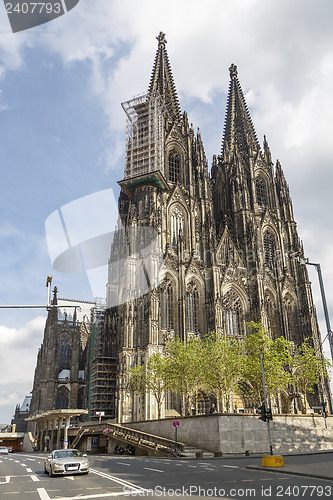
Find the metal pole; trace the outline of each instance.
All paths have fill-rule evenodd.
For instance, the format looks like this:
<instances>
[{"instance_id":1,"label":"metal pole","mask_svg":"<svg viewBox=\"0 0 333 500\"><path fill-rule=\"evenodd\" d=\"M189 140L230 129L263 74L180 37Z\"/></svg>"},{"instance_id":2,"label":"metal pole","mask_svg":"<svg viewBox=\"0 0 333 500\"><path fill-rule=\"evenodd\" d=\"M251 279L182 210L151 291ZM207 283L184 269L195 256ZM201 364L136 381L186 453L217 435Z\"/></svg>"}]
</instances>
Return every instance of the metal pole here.
<instances>
[{"instance_id":1,"label":"metal pole","mask_svg":"<svg viewBox=\"0 0 333 500\"><path fill-rule=\"evenodd\" d=\"M65 304L59 305L55 305L52 304L48 305L0 305L0 309L5 308L40 308L47 309L64 307L67 308L73 308L78 307L80 306L70 305L63 305Z\"/></svg>"},{"instance_id":2,"label":"metal pole","mask_svg":"<svg viewBox=\"0 0 333 500\"><path fill-rule=\"evenodd\" d=\"M175 430L175 451L177 454L177 432L178 428L176 425Z\"/></svg>"},{"instance_id":3,"label":"metal pole","mask_svg":"<svg viewBox=\"0 0 333 500\"><path fill-rule=\"evenodd\" d=\"M320 288L325 318L328 336L330 348L332 363L333 361L333 350L332 333L330 325L329 315L328 310L325 293L323 280L321 271L321 267L319 263L312 263L307 260L305 264L315 266L317 270Z\"/></svg>"},{"instance_id":4,"label":"metal pole","mask_svg":"<svg viewBox=\"0 0 333 500\"><path fill-rule=\"evenodd\" d=\"M260 353L260 359L262 376L263 388L264 395L264 399L265 413L267 409L267 399L265 383L264 369L263 362L263 355L264 354ZM270 455L273 455L273 450L271 434L270 421L271 420L267 419L267 426L269 443L270 451Z\"/></svg>"}]
</instances>

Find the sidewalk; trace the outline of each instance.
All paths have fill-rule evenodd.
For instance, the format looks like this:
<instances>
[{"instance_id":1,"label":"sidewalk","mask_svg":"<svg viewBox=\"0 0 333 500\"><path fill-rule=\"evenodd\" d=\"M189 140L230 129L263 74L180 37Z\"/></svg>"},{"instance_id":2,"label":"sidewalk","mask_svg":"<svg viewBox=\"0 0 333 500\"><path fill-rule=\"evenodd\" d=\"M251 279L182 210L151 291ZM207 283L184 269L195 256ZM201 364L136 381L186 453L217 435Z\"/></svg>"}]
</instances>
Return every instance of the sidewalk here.
<instances>
[{"instance_id":1,"label":"sidewalk","mask_svg":"<svg viewBox=\"0 0 333 500\"><path fill-rule=\"evenodd\" d=\"M284 467L263 467L260 465L254 465L246 466L247 469L252 469L264 471L275 472L281 474L288 474L328 480L333 480L333 460L325 460L323 454L323 460L319 462L313 463L308 463L308 464L295 461L295 455L293 458L293 463L290 463L291 456L284 456Z\"/></svg>"}]
</instances>

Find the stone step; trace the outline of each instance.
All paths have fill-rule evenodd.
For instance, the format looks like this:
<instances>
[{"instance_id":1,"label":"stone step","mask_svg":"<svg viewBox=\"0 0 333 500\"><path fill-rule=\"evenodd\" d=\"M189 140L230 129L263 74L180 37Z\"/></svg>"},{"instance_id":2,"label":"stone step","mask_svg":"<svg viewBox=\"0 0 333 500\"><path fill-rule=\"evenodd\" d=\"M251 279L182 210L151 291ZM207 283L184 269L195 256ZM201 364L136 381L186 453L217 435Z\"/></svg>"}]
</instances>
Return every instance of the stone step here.
<instances>
[{"instance_id":1,"label":"stone step","mask_svg":"<svg viewBox=\"0 0 333 500\"><path fill-rule=\"evenodd\" d=\"M182 457L193 458L210 458L214 457L214 453L213 452L209 452L206 450L190 446L186 446L183 450L181 454Z\"/></svg>"}]
</instances>

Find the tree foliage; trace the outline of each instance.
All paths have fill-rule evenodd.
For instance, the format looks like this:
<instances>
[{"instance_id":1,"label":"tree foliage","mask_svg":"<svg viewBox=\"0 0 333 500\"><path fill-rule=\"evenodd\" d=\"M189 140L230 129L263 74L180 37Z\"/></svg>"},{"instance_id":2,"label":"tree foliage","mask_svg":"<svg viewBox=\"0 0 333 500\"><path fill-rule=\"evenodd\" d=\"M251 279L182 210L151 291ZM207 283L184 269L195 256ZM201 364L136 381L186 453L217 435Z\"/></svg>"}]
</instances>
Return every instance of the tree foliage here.
<instances>
[{"instance_id":1,"label":"tree foliage","mask_svg":"<svg viewBox=\"0 0 333 500\"><path fill-rule=\"evenodd\" d=\"M202 343L202 375L203 389L206 394L211 395L217 400L219 410L230 409L230 397L232 392L238 390L238 384L241 378L244 368L243 344L242 344L227 337L221 333L213 333L209 336L206 336Z\"/></svg>"},{"instance_id":2,"label":"tree foliage","mask_svg":"<svg viewBox=\"0 0 333 500\"><path fill-rule=\"evenodd\" d=\"M139 365L135 366L130 369L130 384L133 390L142 394L149 392L155 397L158 410L158 418L161 418L161 408L169 382L167 374L168 374L168 360L160 353L155 353L148 357L146 365Z\"/></svg>"},{"instance_id":3,"label":"tree foliage","mask_svg":"<svg viewBox=\"0 0 333 500\"><path fill-rule=\"evenodd\" d=\"M130 371L130 383L133 390L142 394L149 392L156 398L159 419L161 414L161 407L167 391L171 391L181 397L183 414L188 415L197 402L201 393L216 399L220 411L230 411L231 395L235 393L242 394L245 399L254 405L263 402L263 386L260 353L263 357L266 391L269 400L276 397L280 391L285 390L289 393L293 392L295 398L298 393L303 394L303 403L304 409L306 404L306 393L314 391L314 386L327 377L327 368L332 365L314 349L310 339L306 339L302 345L297 347L291 342L282 337L273 340L260 322L251 322L247 324L249 334L240 341L220 333L212 333L203 339L195 338L185 343L176 338L166 344L164 353L153 354L147 359L146 364L133 367Z\"/></svg>"},{"instance_id":4,"label":"tree foliage","mask_svg":"<svg viewBox=\"0 0 333 500\"><path fill-rule=\"evenodd\" d=\"M247 325L251 333L244 339L244 347L245 361L242 375L243 387L247 387L247 398L254 403L263 402L263 384L260 357L261 353L263 356L266 391L269 398L277 395L280 390L286 389L290 381L290 375L284 368L290 352L290 343L284 337L280 337L276 340L272 340L267 331L265 331L261 322L250 322Z\"/></svg>"}]
</instances>

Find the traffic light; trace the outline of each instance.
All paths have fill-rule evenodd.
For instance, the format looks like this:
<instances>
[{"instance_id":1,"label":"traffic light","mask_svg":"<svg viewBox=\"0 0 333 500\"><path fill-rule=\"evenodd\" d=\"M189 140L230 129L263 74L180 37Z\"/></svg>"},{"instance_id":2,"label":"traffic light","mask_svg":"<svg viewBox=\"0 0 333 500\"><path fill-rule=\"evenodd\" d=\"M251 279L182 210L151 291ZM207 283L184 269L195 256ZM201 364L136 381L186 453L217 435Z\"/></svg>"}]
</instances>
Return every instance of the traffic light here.
<instances>
[{"instance_id":1,"label":"traffic light","mask_svg":"<svg viewBox=\"0 0 333 500\"><path fill-rule=\"evenodd\" d=\"M266 419L268 420L272 420L273 418L272 414L272 410L271 409L267 409L266 412Z\"/></svg>"},{"instance_id":2,"label":"traffic light","mask_svg":"<svg viewBox=\"0 0 333 500\"><path fill-rule=\"evenodd\" d=\"M260 414L259 419L265 422L266 420L266 413L265 406L263 403L263 405L257 408L257 412Z\"/></svg>"},{"instance_id":3,"label":"traffic light","mask_svg":"<svg viewBox=\"0 0 333 500\"><path fill-rule=\"evenodd\" d=\"M327 418L328 415L326 407L327 403L328 402L323 402L321 403L322 409L322 416L325 418Z\"/></svg>"},{"instance_id":4,"label":"traffic light","mask_svg":"<svg viewBox=\"0 0 333 500\"><path fill-rule=\"evenodd\" d=\"M257 412L260 414L259 419L263 421L272 420L273 418L272 414L272 410L270 408L266 409L264 403L263 405L257 408Z\"/></svg>"}]
</instances>

